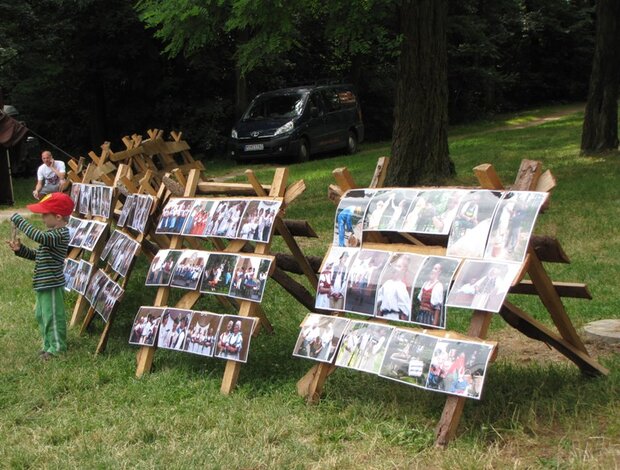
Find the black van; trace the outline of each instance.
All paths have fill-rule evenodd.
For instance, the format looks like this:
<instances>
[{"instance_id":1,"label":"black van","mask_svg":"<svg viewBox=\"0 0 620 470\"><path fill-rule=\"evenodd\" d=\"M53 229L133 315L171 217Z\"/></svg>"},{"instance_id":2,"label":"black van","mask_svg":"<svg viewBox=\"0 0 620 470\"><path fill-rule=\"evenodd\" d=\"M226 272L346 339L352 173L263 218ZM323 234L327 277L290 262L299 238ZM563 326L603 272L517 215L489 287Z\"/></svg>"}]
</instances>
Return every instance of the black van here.
<instances>
[{"instance_id":1,"label":"black van","mask_svg":"<svg viewBox=\"0 0 620 470\"><path fill-rule=\"evenodd\" d=\"M364 131L360 107L352 87L348 85L325 85L321 86L306 86L276 90L260 94L252 101L248 108L232 130L229 145L230 156L236 160L266 157L292 157L299 161L307 161L311 154L343 148L350 154L357 152L358 143L363 141Z\"/></svg>"}]
</instances>

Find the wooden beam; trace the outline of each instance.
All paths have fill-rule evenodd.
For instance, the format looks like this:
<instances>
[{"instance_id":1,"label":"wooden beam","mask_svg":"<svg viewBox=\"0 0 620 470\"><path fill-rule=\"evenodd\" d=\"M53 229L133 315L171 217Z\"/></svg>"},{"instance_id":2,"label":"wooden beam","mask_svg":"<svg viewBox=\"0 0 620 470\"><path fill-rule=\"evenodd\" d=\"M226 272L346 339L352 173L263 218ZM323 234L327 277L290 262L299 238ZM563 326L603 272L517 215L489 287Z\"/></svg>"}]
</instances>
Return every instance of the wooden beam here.
<instances>
[{"instance_id":1,"label":"wooden beam","mask_svg":"<svg viewBox=\"0 0 620 470\"><path fill-rule=\"evenodd\" d=\"M369 186L371 188L378 188L383 187L384 182L387 174L387 170L390 161L389 157L379 157L371 182Z\"/></svg>"},{"instance_id":2,"label":"wooden beam","mask_svg":"<svg viewBox=\"0 0 620 470\"><path fill-rule=\"evenodd\" d=\"M528 191L536 187L542 173L542 163L538 161L523 159L521 162L516 178L515 182L510 189L517 191Z\"/></svg>"},{"instance_id":3,"label":"wooden beam","mask_svg":"<svg viewBox=\"0 0 620 470\"><path fill-rule=\"evenodd\" d=\"M487 163L476 166L473 170L481 186L486 189L493 189L500 190L504 189L503 185L500 180L495 170L492 165Z\"/></svg>"},{"instance_id":4,"label":"wooden beam","mask_svg":"<svg viewBox=\"0 0 620 470\"><path fill-rule=\"evenodd\" d=\"M586 284L582 283L577 283L553 281L553 286L560 297L578 298L591 300L592 296ZM509 293L529 295L539 295L535 287L531 280L522 280L521 282L510 289Z\"/></svg>"}]
</instances>

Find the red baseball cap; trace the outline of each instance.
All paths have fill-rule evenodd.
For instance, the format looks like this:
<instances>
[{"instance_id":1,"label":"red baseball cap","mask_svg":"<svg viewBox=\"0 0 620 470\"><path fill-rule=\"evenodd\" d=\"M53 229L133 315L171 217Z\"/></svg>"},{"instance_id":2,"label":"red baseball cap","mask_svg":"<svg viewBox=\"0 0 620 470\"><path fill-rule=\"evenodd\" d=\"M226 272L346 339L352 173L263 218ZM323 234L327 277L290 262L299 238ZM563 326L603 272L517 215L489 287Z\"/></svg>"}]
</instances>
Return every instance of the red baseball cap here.
<instances>
[{"instance_id":1,"label":"red baseball cap","mask_svg":"<svg viewBox=\"0 0 620 470\"><path fill-rule=\"evenodd\" d=\"M26 206L31 212L45 214L49 213L64 216L69 216L73 212L74 206L73 200L66 194L59 192L55 192L45 196L37 203Z\"/></svg>"}]
</instances>

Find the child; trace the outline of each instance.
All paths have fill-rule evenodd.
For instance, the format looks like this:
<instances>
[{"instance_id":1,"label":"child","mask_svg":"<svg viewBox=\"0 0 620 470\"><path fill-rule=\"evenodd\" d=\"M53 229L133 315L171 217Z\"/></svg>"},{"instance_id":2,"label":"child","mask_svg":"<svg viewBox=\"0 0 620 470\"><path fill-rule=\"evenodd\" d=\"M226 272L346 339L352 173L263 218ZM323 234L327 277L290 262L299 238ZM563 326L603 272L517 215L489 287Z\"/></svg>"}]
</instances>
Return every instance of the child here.
<instances>
[{"instance_id":1,"label":"child","mask_svg":"<svg viewBox=\"0 0 620 470\"><path fill-rule=\"evenodd\" d=\"M14 214L10 220L29 238L41 244L37 250L22 246L19 239L13 240L7 242L17 256L35 261L33 281L36 297L35 315L43 340L43 349L40 353L40 359L47 360L66 351L66 316L64 306L64 283L63 264L66 257L69 239L69 231L66 224L74 208L74 204L70 197L63 193L56 192L45 196L40 202L26 206L30 211L42 214L43 222L49 230L42 231L35 228L19 214Z\"/></svg>"}]
</instances>

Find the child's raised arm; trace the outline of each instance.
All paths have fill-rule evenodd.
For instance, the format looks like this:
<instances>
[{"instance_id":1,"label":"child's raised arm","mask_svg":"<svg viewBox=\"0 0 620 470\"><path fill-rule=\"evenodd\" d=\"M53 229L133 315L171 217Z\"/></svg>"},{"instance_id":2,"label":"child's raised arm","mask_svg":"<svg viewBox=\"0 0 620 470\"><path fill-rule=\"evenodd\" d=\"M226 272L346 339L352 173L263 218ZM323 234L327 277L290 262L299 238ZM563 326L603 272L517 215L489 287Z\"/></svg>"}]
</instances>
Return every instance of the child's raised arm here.
<instances>
[{"instance_id":1,"label":"child's raised arm","mask_svg":"<svg viewBox=\"0 0 620 470\"><path fill-rule=\"evenodd\" d=\"M40 244L48 246L54 246L60 244L62 241L62 232L57 230L43 231L36 228L29 222L20 215L16 213L11 217L11 221L16 225L18 229L24 233L27 237Z\"/></svg>"}]
</instances>

